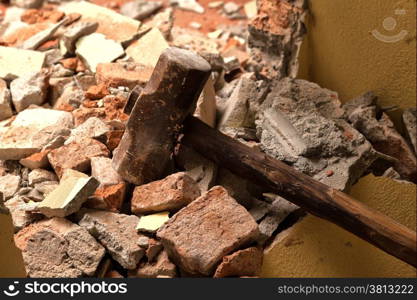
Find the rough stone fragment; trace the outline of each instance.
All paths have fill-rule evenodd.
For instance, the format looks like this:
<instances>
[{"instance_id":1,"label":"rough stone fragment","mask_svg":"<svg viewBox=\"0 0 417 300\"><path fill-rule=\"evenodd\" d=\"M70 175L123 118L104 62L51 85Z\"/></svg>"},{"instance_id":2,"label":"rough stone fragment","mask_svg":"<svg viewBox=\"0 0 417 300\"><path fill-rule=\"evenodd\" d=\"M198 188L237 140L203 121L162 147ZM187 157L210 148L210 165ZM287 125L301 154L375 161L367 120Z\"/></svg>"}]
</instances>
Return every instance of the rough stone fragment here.
<instances>
[{"instance_id":1,"label":"rough stone fragment","mask_svg":"<svg viewBox=\"0 0 417 300\"><path fill-rule=\"evenodd\" d=\"M60 277L65 278L70 277L93 276L105 252L102 246L83 228L63 218L52 218L52 219L41 221L33 224L25 228L15 235L15 242L17 247L22 250L25 267L29 277L51 277L55 278Z\"/></svg>"},{"instance_id":2,"label":"rough stone fragment","mask_svg":"<svg viewBox=\"0 0 417 300\"><path fill-rule=\"evenodd\" d=\"M417 153L417 123L416 119L417 117L417 113L416 108L410 108L405 110L402 117L404 125L405 125L407 137L409 141L410 141L414 148L414 152ZM1 100L1 95L0 98ZM0 119L1 121L1 116Z\"/></svg>"},{"instance_id":3,"label":"rough stone fragment","mask_svg":"<svg viewBox=\"0 0 417 300\"><path fill-rule=\"evenodd\" d=\"M114 152L113 165L116 170L125 180L140 185L161 178L169 162L174 147L172 138L176 133L180 125L185 118L194 108L198 98L210 73L210 65L202 58L193 52L172 47L165 50L160 57L150 80L139 96L133 108L122 139L118 147Z\"/></svg>"},{"instance_id":4,"label":"rough stone fragment","mask_svg":"<svg viewBox=\"0 0 417 300\"><path fill-rule=\"evenodd\" d=\"M263 151L275 158L290 164L296 169L334 188L341 190L346 190L362 176L377 157L370 143L357 131L342 119L343 113L336 93L320 87L316 84L301 80L296 80L289 78L285 78L274 85L260 108L256 118L257 134ZM333 176L328 176L328 170L333 172Z\"/></svg>"},{"instance_id":5,"label":"rough stone fragment","mask_svg":"<svg viewBox=\"0 0 417 300\"><path fill-rule=\"evenodd\" d=\"M46 181L57 181L58 179L55 174L47 170L41 169L34 169L29 173L28 178L29 184L30 186L34 186L35 184L40 183Z\"/></svg>"},{"instance_id":6,"label":"rough stone fragment","mask_svg":"<svg viewBox=\"0 0 417 300\"><path fill-rule=\"evenodd\" d=\"M82 15L81 21L86 22L97 22L99 26L96 32L104 34L108 38L120 42L128 40L137 33L141 23L138 21L128 17L121 15L110 9L84 1L77 2L73 1L61 6L60 8L65 14L78 13Z\"/></svg>"},{"instance_id":7,"label":"rough stone fragment","mask_svg":"<svg viewBox=\"0 0 417 300\"><path fill-rule=\"evenodd\" d=\"M69 215L78 211L89 196L93 194L99 184L97 180L92 177L85 178L84 176L75 177L75 176L61 181L58 187L51 192L46 197L37 207L40 212L48 217L64 217Z\"/></svg>"},{"instance_id":8,"label":"rough stone fragment","mask_svg":"<svg viewBox=\"0 0 417 300\"><path fill-rule=\"evenodd\" d=\"M98 118L92 116L83 123L75 128L71 130L71 134L64 144L67 145L73 142L82 143L83 140L88 138L95 139L102 142L106 142L106 135L111 129L111 127Z\"/></svg>"},{"instance_id":9,"label":"rough stone fragment","mask_svg":"<svg viewBox=\"0 0 417 300\"><path fill-rule=\"evenodd\" d=\"M413 150L409 146L406 141L397 131L393 123L389 117L385 112L380 111L377 105L377 97L371 92L370 92L350 101L344 105L346 112L346 118L352 125L355 128L365 136L376 150L384 154L396 159L393 168L400 174L402 178L417 183L417 160Z\"/></svg>"},{"instance_id":10,"label":"rough stone fragment","mask_svg":"<svg viewBox=\"0 0 417 300\"><path fill-rule=\"evenodd\" d=\"M165 223L169 220L169 212L161 212L153 214L150 215L142 216L139 221L136 228L138 231L151 233L155 232Z\"/></svg>"},{"instance_id":11,"label":"rough stone fragment","mask_svg":"<svg viewBox=\"0 0 417 300\"><path fill-rule=\"evenodd\" d=\"M139 220L138 216L131 215L131 216L109 212L88 210L83 214L82 218L79 222L80 226L85 227L108 251L115 261L128 270L135 269L138 263L144 254L144 250L137 244L137 240L140 236L135 228Z\"/></svg>"},{"instance_id":12,"label":"rough stone fragment","mask_svg":"<svg viewBox=\"0 0 417 300\"><path fill-rule=\"evenodd\" d=\"M16 232L27 226L32 223L40 219L41 219L41 215L33 213L37 207L37 203L32 201L26 202L23 196L19 196L17 195L12 198L8 200L5 204L11 216L13 225L15 232Z\"/></svg>"},{"instance_id":13,"label":"rough stone fragment","mask_svg":"<svg viewBox=\"0 0 417 300\"><path fill-rule=\"evenodd\" d=\"M1 121L10 117L14 114L13 113L11 106L11 95L6 83L4 80L0 79L0 121Z\"/></svg>"},{"instance_id":14,"label":"rough stone fragment","mask_svg":"<svg viewBox=\"0 0 417 300\"><path fill-rule=\"evenodd\" d=\"M178 6L178 8L185 10L190 11L197 13L202 14L205 12L204 8L195 0L170 0L170 3Z\"/></svg>"},{"instance_id":15,"label":"rough stone fragment","mask_svg":"<svg viewBox=\"0 0 417 300\"><path fill-rule=\"evenodd\" d=\"M166 251L161 251L157 257L155 262L144 262L139 265L138 269L130 273L128 277L149 278L157 278L160 276L171 278L176 276L176 267L169 259Z\"/></svg>"},{"instance_id":16,"label":"rough stone fragment","mask_svg":"<svg viewBox=\"0 0 417 300\"><path fill-rule=\"evenodd\" d=\"M13 196L19 190L20 186L21 179L20 176L15 175L11 174L7 174L5 175L0 177L0 190L3 194L4 199L7 200Z\"/></svg>"},{"instance_id":17,"label":"rough stone fragment","mask_svg":"<svg viewBox=\"0 0 417 300\"><path fill-rule=\"evenodd\" d=\"M158 28L154 28L151 30L138 40L132 43L126 50L126 54L132 58L136 62L144 66L155 67L162 52L169 47L167 42L162 34Z\"/></svg>"},{"instance_id":18,"label":"rough stone fragment","mask_svg":"<svg viewBox=\"0 0 417 300\"><path fill-rule=\"evenodd\" d=\"M151 76L153 69L152 67L142 65L137 63L127 62L119 62L115 63L101 63L97 65L96 74L97 84L103 84L109 87L114 87L125 86L132 90L136 85L144 86L149 80Z\"/></svg>"},{"instance_id":19,"label":"rough stone fragment","mask_svg":"<svg viewBox=\"0 0 417 300\"><path fill-rule=\"evenodd\" d=\"M60 50L63 55L70 54L75 54L76 43L78 39L82 37L93 33L97 30L98 26L98 22L78 22L66 30L61 38L60 43Z\"/></svg>"},{"instance_id":20,"label":"rough stone fragment","mask_svg":"<svg viewBox=\"0 0 417 300\"><path fill-rule=\"evenodd\" d=\"M137 20L141 21L149 17L156 12L162 7L162 2L158 1L155 2L151 1L138 0L134 1L128 2L121 6L120 11L121 14Z\"/></svg>"},{"instance_id":21,"label":"rough stone fragment","mask_svg":"<svg viewBox=\"0 0 417 300\"><path fill-rule=\"evenodd\" d=\"M200 274L209 275L213 272L215 267L224 256L245 245L255 241L258 235L258 226L249 213L232 198L228 194L224 188L216 186L173 216L163 227L159 229L157 235L161 240L170 257L186 271L192 274Z\"/></svg>"},{"instance_id":22,"label":"rough stone fragment","mask_svg":"<svg viewBox=\"0 0 417 300\"><path fill-rule=\"evenodd\" d=\"M50 26L46 29L39 32L32 36L28 39L22 44L22 48L28 50L35 50L40 46L50 39L51 39L58 29L62 26L63 22L64 21L62 21Z\"/></svg>"},{"instance_id":23,"label":"rough stone fragment","mask_svg":"<svg viewBox=\"0 0 417 300\"><path fill-rule=\"evenodd\" d=\"M48 75L44 72L38 72L36 73L29 73L12 81L10 84L10 90L12 97L12 101L17 112L19 112L25 109L32 104L39 105L43 104L46 99L47 89L48 85L47 84Z\"/></svg>"},{"instance_id":24,"label":"rough stone fragment","mask_svg":"<svg viewBox=\"0 0 417 300\"><path fill-rule=\"evenodd\" d=\"M152 182L148 184L137 186L134 191L131 202L131 209L134 214L144 214L165 211L175 211L187 205L200 196L200 189L195 181L183 172L179 172L171 175L161 180Z\"/></svg>"},{"instance_id":25,"label":"rough stone fragment","mask_svg":"<svg viewBox=\"0 0 417 300\"><path fill-rule=\"evenodd\" d=\"M223 259L219 266L218 266L214 275L215 278L229 277L252 276L259 276L260 271L262 266L263 254L262 250L256 247L251 247L246 249L237 251L230 255L223 257Z\"/></svg>"},{"instance_id":26,"label":"rough stone fragment","mask_svg":"<svg viewBox=\"0 0 417 300\"><path fill-rule=\"evenodd\" d=\"M94 33L89 35L81 37L76 43L76 54L82 58L84 63L87 65L92 72L96 72L96 68L99 63L111 62L123 55L124 51L121 45L115 41L108 39L106 39L104 35L99 33Z\"/></svg>"},{"instance_id":27,"label":"rough stone fragment","mask_svg":"<svg viewBox=\"0 0 417 300\"><path fill-rule=\"evenodd\" d=\"M93 139L85 138L82 143L73 142L69 144L53 150L49 152L48 159L50 163L59 177L62 177L62 172L66 169L73 169L82 172L90 170L90 158L100 156L109 157L109 151L105 145Z\"/></svg>"},{"instance_id":28,"label":"rough stone fragment","mask_svg":"<svg viewBox=\"0 0 417 300\"><path fill-rule=\"evenodd\" d=\"M303 37L306 31L304 23L304 19L306 14L306 0L297 1L281 0L259 0L257 3L258 14L249 25L248 30L249 31L248 44L250 51L250 60L248 63L256 74L262 76L272 79L275 78L280 79L286 77L296 78L298 71L298 57Z\"/></svg>"},{"instance_id":29,"label":"rough stone fragment","mask_svg":"<svg viewBox=\"0 0 417 300\"><path fill-rule=\"evenodd\" d=\"M189 147L185 146L181 144L177 150L175 157L176 163L183 168L188 176L198 183L201 192L205 192L213 186L215 182L218 168L216 164L209 160L204 157L193 149Z\"/></svg>"}]
</instances>

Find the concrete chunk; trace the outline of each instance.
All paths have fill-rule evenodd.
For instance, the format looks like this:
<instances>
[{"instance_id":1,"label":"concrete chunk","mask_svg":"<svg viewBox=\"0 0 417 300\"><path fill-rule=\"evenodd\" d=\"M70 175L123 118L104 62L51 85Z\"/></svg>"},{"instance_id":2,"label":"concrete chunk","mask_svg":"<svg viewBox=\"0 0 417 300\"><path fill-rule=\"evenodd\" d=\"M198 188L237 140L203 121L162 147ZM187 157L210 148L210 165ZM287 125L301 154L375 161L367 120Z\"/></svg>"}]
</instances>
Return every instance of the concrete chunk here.
<instances>
[{"instance_id":1,"label":"concrete chunk","mask_svg":"<svg viewBox=\"0 0 417 300\"><path fill-rule=\"evenodd\" d=\"M62 21L50 26L46 29L39 32L29 38L22 44L22 48L28 50L35 50L40 46L47 41L52 38L56 31L61 27L64 22L64 20L62 20Z\"/></svg>"},{"instance_id":2,"label":"concrete chunk","mask_svg":"<svg viewBox=\"0 0 417 300\"><path fill-rule=\"evenodd\" d=\"M14 106L17 112L21 111L33 104L35 105L39 105L43 104L46 99L47 91L47 74L44 72L40 72L36 73L29 73L12 81L10 85L10 89Z\"/></svg>"},{"instance_id":3,"label":"concrete chunk","mask_svg":"<svg viewBox=\"0 0 417 300\"><path fill-rule=\"evenodd\" d=\"M106 134L111 130L111 126L108 125L100 119L96 117L91 117L83 123L75 128L71 130L71 134L64 144L67 145L73 142L82 143L83 140L88 138L95 139L102 142L106 142Z\"/></svg>"},{"instance_id":4,"label":"concrete chunk","mask_svg":"<svg viewBox=\"0 0 417 300\"><path fill-rule=\"evenodd\" d=\"M85 229L62 218L54 218L35 223L25 228L15 235L15 242L17 247L22 250L25 267L29 277L45 277L60 278L88 276L93 276L101 260L105 253L104 249Z\"/></svg>"},{"instance_id":5,"label":"concrete chunk","mask_svg":"<svg viewBox=\"0 0 417 300\"><path fill-rule=\"evenodd\" d=\"M85 178L83 177L70 177L60 182L59 186L46 196L46 197L37 207L40 212L48 217L64 217L69 215L78 211L89 196L93 194L99 184L97 180L92 177Z\"/></svg>"},{"instance_id":6,"label":"concrete chunk","mask_svg":"<svg viewBox=\"0 0 417 300\"><path fill-rule=\"evenodd\" d=\"M87 210L87 211L83 213L79 222L79 225L87 229L107 250L113 258L125 268L130 270L135 269L138 263L144 254L144 250L137 244L137 241L140 236L135 228L139 220L139 217L102 211Z\"/></svg>"},{"instance_id":7,"label":"concrete chunk","mask_svg":"<svg viewBox=\"0 0 417 300\"><path fill-rule=\"evenodd\" d=\"M39 72L44 64L45 56L45 52L40 52L15 48L11 47L6 47L0 46L0 78L13 77L20 77L28 73ZM15 63L18 61L20 63Z\"/></svg>"},{"instance_id":8,"label":"concrete chunk","mask_svg":"<svg viewBox=\"0 0 417 300\"><path fill-rule=\"evenodd\" d=\"M54 173L44 169L35 169L31 171L28 176L28 181L30 186L34 186L35 184L47 181L57 181L58 179Z\"/></svg>"},{"instance_id":9,"label":"concrete chunk","mask_svg":"<svg viewBox=\"0 0 417 300\"><path fill-rule=\"evenodd\" d=\"M295 168L334 188L341 190L347 190L362 176L377 157L371 145L364 136L342 119L343 113L337 93L321 88L317 84L301 80L285 78L274 85L262 104L256 117L257 135L260 141L262 150L273 157L291 164Z\"/></svg>"},{"instance_id":10,"label":"concrete chunk","mask_svg":"<svg viewBox=\"0 0 417 300\"><path fill-rule=\"evenodd\" d=\"M128 17L119 14L112 10L86 1L72 1L61 6L59 9L67 15L73 13L78 13L82 15L81 21L86 22L96 22L99 24L97 32L103 34L108 38L118 42L122 42L128 40L135 35L139 28L141 23L138 21Z\"/></svg>"},{"instance_id":11,"label":"concrete chunk","mask_svg":"<svg viewBox=\"0 0 417 300\"><path fill-rule=\"evenodd\" d=\"M62 111L40 108L34 108L32 109L27 109L19 113L14 121L8 126L0 127L0 160L18 160L40 151L45 146L58 137L68 133L73 126L73 118L71 113Z\"/></svg>"},{"instance_id":12,"label":"concrete chunk","mask_svg":"<svg viewBox=\"0 0 417 300\"><path fill-rule=\"evenodd\" d=\"M97 30L98 26L98 22L78 22L66 30L62 37L60 41L60 50L63 55L70 54L75 54L76 43L78 39L84 36L91 34Z\"/></svg>"},{"instance_id":13,"label":"concrete chunk","mask_svg":"<svg viewBox=\"0 0 417 300\"><path fill-rule=\"evenodd\" d=\"M163 51L169 47L167 42L161 32L156 27L151 30L138 40L134 42L126 49L126 54L131 57L132 57L134 61L141 64L145 66L155 67L158 60Z\"/></svg>"},{"instance_id":14,"label":"concrete chunk","mask_svg":"<svg viewBox=\"0 0 417 300\"><path fill-rule=\"evenodd\" d=\"M37 207L37 203L32 201L28 201L24 196L17 195L5 202L5 206L8 210L11 216L14 229L15 233L16 232L27 226L32 223L42 218L42 215L34 213Z\"/></svg>"},{"instance_id":15,"label":"concrete chunk","mask_svg":"<svg viewBox=\"0 0 417 300\"><path fill-rule=\"evenodd\" d=\"M165 211L175 211L187 205L200 196L200 189L195 181L183 172L179 172L171 175L161 180L152 182L148 184L142 185L135 188L131 202L132 204L132 212L136 214L144 214Z\"/></svg>"},{"instance_id":16,"label":"concrete chunk","mask_svg":"<svg viewBox=\"0 0 417 300\"><path fill-rule=\"evenodd\" d=\"M161 240L170 257L186 271L192 274L200 274L209 275L213 272L215 267L221 260L224 256L245 245L255 241L258 235L258 226L247 210L238 204L234 199L230 197L225 189L219 186L216 186L181 210L172 217L163 227L159 229L157 235Z\"/></svg>"},{"instance_id":17,"label":"concrete chunk","mask_svg":"<svg viewBox=\"0 0 417 300\"><path fill-rule=\"evenodd\" d=\"M86 36L81 37L76 43L76 54L82 58L84 63L87 65L92 72L96 72L96 68L99 63L111 62L123 55L124 55L124 50L120 43L113 40L107 39L103 34L97 33L93 33Z\"/></svg>"}]
</instances>

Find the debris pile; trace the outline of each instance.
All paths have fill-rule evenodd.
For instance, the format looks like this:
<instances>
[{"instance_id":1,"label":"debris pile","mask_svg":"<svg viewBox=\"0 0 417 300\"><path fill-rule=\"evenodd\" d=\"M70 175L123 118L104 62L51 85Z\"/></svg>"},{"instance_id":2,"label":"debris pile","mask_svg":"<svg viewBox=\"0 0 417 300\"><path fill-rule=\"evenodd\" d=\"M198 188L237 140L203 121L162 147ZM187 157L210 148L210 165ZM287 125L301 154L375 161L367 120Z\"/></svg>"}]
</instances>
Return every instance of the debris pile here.
<instances>
[{"instance_id":1,"label":"debris pile","mask_svg":"<svg viewBox=\"0 0 417 300\"><path fill-rule=\"evenodd\" d=\"M31 277L122 277L163 278L197 276L222 277L251 277L260 275L264 247L280 232L305 214L301 208L218 165L193 149L180 143L182 123L190 113L208 125L256 150L261 151L338 190L347 191L360 178L370 172L416 183L416 110L404 111L405 138L396 130L386 111L378 106L376 96L369 93L342 105L336 93L304 80L297 79L298 55L305 29L306 1L264 0L204 1L199 0L127 1L76 1L18 0L5 7L0 27L0 212L10 213L15 229L15 244L22 252L27 274ZM214 20L204 22L205 15Z\"/></svg>"}]
</instances>

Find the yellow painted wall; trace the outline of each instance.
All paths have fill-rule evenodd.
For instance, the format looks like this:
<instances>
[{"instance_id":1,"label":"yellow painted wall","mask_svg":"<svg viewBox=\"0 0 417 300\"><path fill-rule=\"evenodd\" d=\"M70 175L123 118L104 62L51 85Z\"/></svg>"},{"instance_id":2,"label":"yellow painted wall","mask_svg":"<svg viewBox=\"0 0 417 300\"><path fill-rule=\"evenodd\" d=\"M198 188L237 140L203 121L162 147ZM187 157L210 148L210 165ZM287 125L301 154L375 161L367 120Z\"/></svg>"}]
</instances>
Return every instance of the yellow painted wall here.
<instances>
[{"instance_id":1,"label":"yellow painted wall","mask_svg":"<svg viewBox=\"0 0 417 300\"><path fill-rule=\"evenodd\" d=\"M342 100L347 100L369 90L374 90L379 95L383 105L396 104L403 108L415 106L416 92L416 47L415 0L311 0L312 15L309 24L309 33L302 51L300 76L316 82L322 86L339 92ZM415 276L415 269L404 264L334 225L312 216L308 216L280 237L283 241L270 249L266 255L262 275L271 277L304 276L308 277L323 276L360 276ZM352 193L356 198L385 213L411 228L415 229L416 209L415 197L416 189L414 185L398 183L385 178L375 178L371 175L364 178L353 188ZM24 276L20 254L11 242L12 236L10 219L0 214L0 277L15 276ZM404 30L410 31L406 37L397 43L389 44L375 39L371 34L372 29L379 29L381 33L391 33L383 30L382 21L389 16L396 17L398 24L394 33ZM398 8L405 8L408 12L403 16L396 16L393 11Z\"/></svg>"},{"instance_id":2,"label":"yellow painted wall","mask_svg":"<svg viewBox=\"0 0 417 300\"><path fill-rule=\"evenodd\" d=\"M343 102L370 90L374 90L380 98L382 106L397 105L402 108L416 107L416 0L310 0L311 14L308 23L309 32L302 50L300 77L316 82L322 86L338 92ZM275 277L402 277L416 276L416 269L388 255L336 226L313 216L309 215L287 231L282 233L266 253L262 276ZM360 180L353 188L351 193L354 197L392 217L401 223L416 230L416 185L395 182L386 178L377 178L370 175ZM403 39L395 43L386 43L375 38L371 33L375 28L383 34L392 36L405 29L408 33ZM396 29L389 31L384 29L383 22L387 17L394 17L397 22ZM391 114L399 127L400 112ZM395 9L406 9L406 15L395 15ZM392 18L384 23L388 26Z\"/></svg>"},{"instance_id":3,"label":"yellow painted wall","mask_svg":"<svg viewBox=\"0 0 417 300\"><path fill-rule=\"evenodd\" d=\"M25 273L21 252L14 246L13 237L13 228L10 216L2 214L0 214L0 278L11 277L24 277Z\"/></svg>"}]
</instances>

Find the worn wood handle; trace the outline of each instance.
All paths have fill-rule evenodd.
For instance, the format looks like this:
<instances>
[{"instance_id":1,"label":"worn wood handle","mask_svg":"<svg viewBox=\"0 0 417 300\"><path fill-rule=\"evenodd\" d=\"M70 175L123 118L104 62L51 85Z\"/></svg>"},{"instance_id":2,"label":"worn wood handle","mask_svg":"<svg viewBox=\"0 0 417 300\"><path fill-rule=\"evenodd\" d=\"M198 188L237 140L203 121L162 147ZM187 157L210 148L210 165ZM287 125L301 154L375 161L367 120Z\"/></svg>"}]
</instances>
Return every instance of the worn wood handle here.
<instances>
[{"instance_id":1,"label":"worn wood handle","mask_svg":"<svg viewBox=\"0 0 417 300\"><path fill-rule=\"evenodd\" d=\"M346 194L324 184L259 151L253 149L231 138L208 126L195 117L188 117L184 124L184 136L181 141L184 145L191 147L204 156L212 160L236 174L253 182L269 191L277 194L303 208L312 214L329 221L343 228L388 253L413 266L417 266L416 232L400 224L389 217L363 204Z\"/></svg>"}]
</instances>

